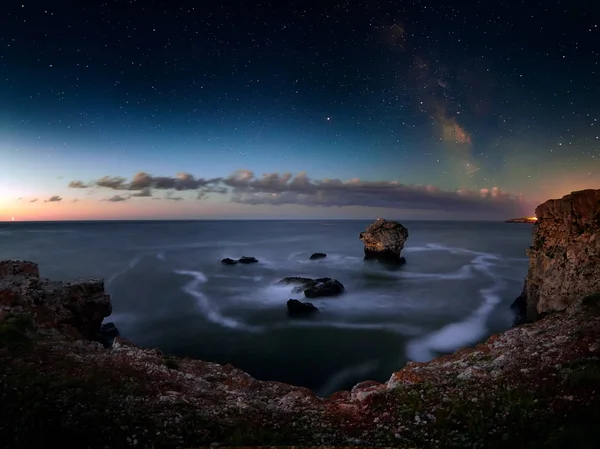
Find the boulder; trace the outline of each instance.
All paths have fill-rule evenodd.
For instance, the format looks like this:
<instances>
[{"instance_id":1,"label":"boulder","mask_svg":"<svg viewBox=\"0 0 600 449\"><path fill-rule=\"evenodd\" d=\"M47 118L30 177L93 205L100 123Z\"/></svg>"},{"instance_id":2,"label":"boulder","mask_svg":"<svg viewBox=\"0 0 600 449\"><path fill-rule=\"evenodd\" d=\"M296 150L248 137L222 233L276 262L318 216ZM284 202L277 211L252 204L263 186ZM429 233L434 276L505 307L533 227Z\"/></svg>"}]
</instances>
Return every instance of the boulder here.
<instances>
[{"instance_id":1,"label":"boulder","mask_svg":"<svg viewBox=\"0 0 600 449\"><path fill-rule=\"evenodd\" d=\"M289 299L287 302L288 315L293 318L304 317L312 315L320 309L316 308L312 303L302 302L296 299Z\"/></svg>"},{"instance_id":2,"label":"boulder","mask_svg":"<svg viewBox=\"0 0 600 449\"><path fill-rule=\"evenodd\" d=\"M589 189L574 192L561 198L547 201L536 208L537 221L533 228L533 244L527 251L529 266L522 295L511 305L517 316L516 323L535 321L548 313L565 310L571 312L578 310L584 297L600 292L600 190Z\"/></svg>"},{"instance_id":3,"label":"boulder","mask_svg":"<svg viewBox=\"0 0 600 449\"><path fill-rule=\"evenodd\" d=\"M238 263L236 260L229 258L226 258L222 259L221 263L227 265L234 265Z\"/></svg>"},{"instance_id":4,"label":"boulder","mask_svg":"<svg viewBox=\"0 0 600 449\"><path fill-rule=\"evenodd\" d=\"M328 256L324 253L314 253L310 256L309 260L316 260L325 258Z\"/></svg>"},{"instance_id":5,"label":"boulder","mask_svg":"<svg viewBox=\"0 0 600 449\"><path fill-rule=\"evenodd\" d=\"M375 222L368 226L365 232L360 233L359 238L364 244L364 260L377 260L381 262L392 264L401 264L405 262L405 258L401 257L401 252L408 237L408 231L401 223L393 221L389 221L379 217Z\"/></svg>"},{"instance_id":6,"label":"boulder","mask_svg":"<svg viewBox=\"0 0 600 449\"><path fill-rule=\"evenodd\" d=\"M329 297L333 296L337 296L341 294L346 290L342 283L334 279L326 278L320 278L315 280L315 284L311 286L304 290L304 295L308 298Z\"/></svg>"},{"instance_id":7,"label":"boulder","mask_svg":"<svg viewBox=\"0 0 600 449\"><path fill-rule=\"evenodd\" d=\"M319 278L315 279L299 277L286 277L278 282L279 285L296 285L292 290L293 293L298 293L303 292L305 296L309 298L328 297L336 296L341 294L346 290L342 283L334 279L328 278Z\"/></svg>"}]
</instances>

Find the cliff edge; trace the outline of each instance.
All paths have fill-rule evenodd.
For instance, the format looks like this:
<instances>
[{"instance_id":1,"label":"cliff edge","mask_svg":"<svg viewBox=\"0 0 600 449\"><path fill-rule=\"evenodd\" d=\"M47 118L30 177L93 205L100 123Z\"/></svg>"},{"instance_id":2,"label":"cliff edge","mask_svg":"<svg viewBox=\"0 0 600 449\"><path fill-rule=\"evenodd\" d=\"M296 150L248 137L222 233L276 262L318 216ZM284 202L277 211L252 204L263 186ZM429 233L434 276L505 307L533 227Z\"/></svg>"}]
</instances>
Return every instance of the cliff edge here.
<instances>
[{"instance_id":1,"label":"cliff edge","mask_svg":"<svg viewBox=\"0 0 600 449\"><path fill-rule=\"evenodd\" d=\"M600 292L600 190L589 190L576 191L561 198L547 201L536 208L537 223L534 225L532 246L528 249L529 266L522 294L513 305L518 311L518 322L531 322L548 313L565 310L571 312L577 309L586 295Z\"/></svg>"}]
</instances>

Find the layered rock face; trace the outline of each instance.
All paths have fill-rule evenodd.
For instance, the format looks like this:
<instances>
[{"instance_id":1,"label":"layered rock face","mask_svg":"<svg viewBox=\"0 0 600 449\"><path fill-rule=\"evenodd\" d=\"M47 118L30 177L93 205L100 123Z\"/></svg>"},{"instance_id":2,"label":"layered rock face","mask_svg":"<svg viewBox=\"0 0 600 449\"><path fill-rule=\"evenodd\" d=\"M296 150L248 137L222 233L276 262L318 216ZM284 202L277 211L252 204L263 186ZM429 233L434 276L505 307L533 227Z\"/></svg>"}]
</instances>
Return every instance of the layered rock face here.
<instances>
[{"instance_id":1,"label":"layered rock face","mask_svg":"<svg viewBox=\"0 0 600 449\"><path fill-rule=\"evenodd\" d=\"M380 218L368 226L365 232L360 233L359 238L364 244L365 259L373 259L388 263L404 263L405 259L401 256L401 252L408 237L408 231L401 223Z\"/></svg>"},{"instance_id":2,"label":"layered rock face","mask_svg":"<svg viewBox=\"0 0 600 449\"><path fill-rule=\"evenodd\" d=\"M590 190L574 192L561 198L547 201L536 208L536 215L538 219L533 231L533 242L527 253L529 257L529 267L523 292L513 306L519 313L517 323L521 322L534 321L543 315L552 312L565 310L569 312L577 310L583 297L600 292L600 190Z\"/></svg>"},{"instance_id":3,"label":"layered rock face","mask_svg":"<svg viewBox=\"0 0 600 449\"><path fill-rule=\"evenodd\" d=\"M24 311L33 314L37 326L55 328L75 337L80 336L87 339L93 339L97 338L103 319L111 314L112 308L109 295L105 294L103 280L97 279L86 279L70 282L54 282L40 278L37 264L25 261L0 261L0 309L5 308L15 311Z\"/></svg>"}]
</instances>

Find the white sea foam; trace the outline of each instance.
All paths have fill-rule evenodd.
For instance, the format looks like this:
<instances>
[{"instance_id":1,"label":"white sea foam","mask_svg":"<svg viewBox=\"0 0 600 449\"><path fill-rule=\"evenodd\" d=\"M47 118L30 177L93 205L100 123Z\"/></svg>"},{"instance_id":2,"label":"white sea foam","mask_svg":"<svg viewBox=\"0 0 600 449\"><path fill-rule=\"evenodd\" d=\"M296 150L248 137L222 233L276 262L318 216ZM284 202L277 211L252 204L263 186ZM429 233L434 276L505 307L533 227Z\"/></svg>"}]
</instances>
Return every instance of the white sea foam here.
<instances>
[{"instance_id":1,"label":"white sea foam","mask_svg":"<svg viewBox=\"0 0 600 449\"><path fill-rule=\"evenodd\" d=\"M106 286L110 285L111 284L119 277L123 275L135 267L145 255L140 255L130 260L125 268L114 273L106 280Z\"/></svg>"},{"instance_id":2,"label":"white sea foam","mask_svg":"<svg viewBox=\"0 0 600 449\"><path fill-rule=\"evenodd\" d=\"M487 332L486 325L487 318L501 300L498 293L504 285L503 281L493 273L494 261L498 259L494 254L482 254L473 259L472 264L474 268L488 276L492 281L491 286L481 289L480 293L483 298L483 303L464 320L446 325L440 329L423 337L409 342L406 349L408 358L415 361L427 361L434 357L436 352L450 352L473 343L484 337Z\"/></svg>"},{"instance_id":3,"label":"white sea foam","mask_svg":"<svg viewBox=\"0 0 600 449\"><path fill-rule=\"evenodd\" d=\"M325 397L337 391L350 381L357 378L365 378L379 367L377 361L369 361L358 365L344 368L333 375L326 382L317 392L317 396Z\"/></svg>"},{"instance_id":4,"label":"white sea foam","mask_svg":"<svg viewBox=\"0 0 600 449\"><path fill-rule=\"evenodd\" d=\"M424 279L431 280L464 280L469 279L473 277L472 267L471 264L466 264L457 271L452 273L424 273L401 271L397 272L395 276L403 279L416 280L420 280Z\"/></svg>"},{"instance_id":5,"label":"white sea foam","mask_svg":"<svg viewBox=\"0 0 600 449\"><path fill-rule=\"evenodd\" d=\"M165 252L161 251L156 254L156 258L162 261L165 261L166 259Z\"/></svg>"},{"instance_id":6,"label":"white sea foam","mask_svg":"<svg viewBox=\"0 0 600 449\"><path fill-rule=\"evenodd\" d=\"M183 291L196 299L199 307L206 319L227 328L252 332L261 331L262 327L247 325L233 318L227 317L221 314L219 310L209 299L206 295L199 290L200 285L206 282L207 278L202 272L190 270L174 270L176 274L191 276L193 279L182 288Z\"/></svg>"}]
</instances>

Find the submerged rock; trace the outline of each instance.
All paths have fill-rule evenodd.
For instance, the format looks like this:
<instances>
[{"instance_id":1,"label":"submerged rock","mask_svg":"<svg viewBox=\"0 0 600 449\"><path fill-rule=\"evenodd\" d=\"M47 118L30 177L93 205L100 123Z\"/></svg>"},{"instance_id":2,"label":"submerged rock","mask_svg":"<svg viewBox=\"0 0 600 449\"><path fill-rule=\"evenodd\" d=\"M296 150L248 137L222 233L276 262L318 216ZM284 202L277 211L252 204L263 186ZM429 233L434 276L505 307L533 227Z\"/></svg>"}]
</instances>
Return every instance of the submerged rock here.
<instances>
[{"instance_id":1,"label":"submerged rock","mask_svg":"<svg viewBox=\"0 0 600 449\"><path fill-rule=\"evenodd\" d=\"M235 265L239 263L242 264L249 264L258 263L258 260L254 257L253 257L244 256L237 260L229 258L222 259L220 263L227 265Z\"/></svg>"},{"instance_id":2,"label":"submerged rock","mask_svg":"<svg viewBox=\"0 0 600 449\"><path fill-rule=\"evenodd\" d=\"M292 290L293 293L298 293L302 292L307 298L330 297L339 295L346 291L342 283L334 279L328 278L319 278L315 279L300 277L286 277L278 282L279 285L296 285Z\"/></svg>"},{"instance_id":3,"label":"submerged rock","mask_svg":"<svg viewBox=\"0 0 600 449\"><path fill-rule=\"evenodd\" d=\"M401 257L401 252L408 237L408 231L401 223L380 218L368 226L365 232L360 233L359 238L364 244L365 260L376 260L390 264L401 264L405 263L404 257Z\"/></svg>"},{"instance_id":4,"label":"submerged rock","mask_svg":"<svg viewBox=\"0 0 600 449\"><path fill-rule=\"evenodd\" d=\"M536 208L537 221L533 229L533 242L527 253L529 260L529 267L522 295L511 305L518 315L518 322L535 321L545 314L563 310L571 312L579 308L583 297L600 292L600 190L590 190L575 191L561 198L547 201Z\"/></svg>"},{"instance_id":5,"label":"submerged rock","mask_svg":"<svg viewBox=\"0 0 600 449\"><path fill-rule=\"evenodd\" d=\"M327 254L323 253L313 253L309 258L309 260L315 260L322 259L327 257Z\"/></svg>"},{"instance_id":6,"label":"submerged rock","mask_svg":"<svg viewBox=\"0 0 600 449\"><path fill-rule=\"evenodd\" d=\"M306 302L302 302L296 299L289 299L287 302L288 315L293 318L310 316L320 310L311 303Z\"/></svg>"}]
</instances>

